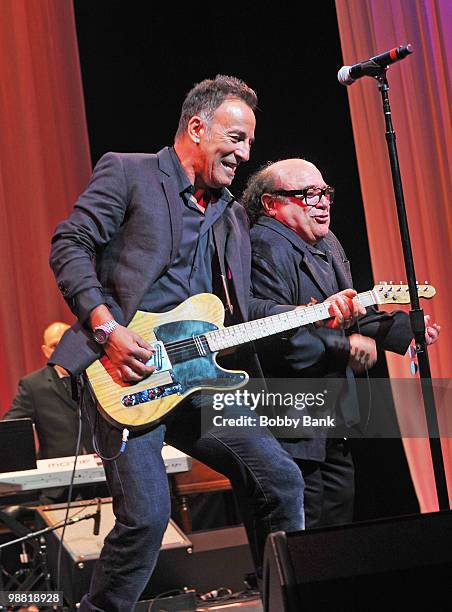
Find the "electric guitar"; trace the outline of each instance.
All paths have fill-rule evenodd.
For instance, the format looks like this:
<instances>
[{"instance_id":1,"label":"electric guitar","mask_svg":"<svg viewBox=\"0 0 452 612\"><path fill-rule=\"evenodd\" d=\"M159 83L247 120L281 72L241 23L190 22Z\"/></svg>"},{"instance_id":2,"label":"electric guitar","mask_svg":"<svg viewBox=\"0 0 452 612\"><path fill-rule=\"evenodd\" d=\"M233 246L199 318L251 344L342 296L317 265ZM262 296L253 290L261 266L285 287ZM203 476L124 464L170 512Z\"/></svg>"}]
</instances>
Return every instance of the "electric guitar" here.
<instances>
[{"instance_id":1,"label":"electric guitar","mask_svg":"<svg viewBox=\"0 0 452 612\"><path fill-rule=\"evenodd\" d=\"M153 346L154 353L146 365L156 366L155 372L141 381L133 384L122 381L106 355L92 364L86 372L89 383L97 401L100 412L109 421L120 428L137 429L149 428L158 424L187 397L199 390L224 391L240 388L248 382L250 376L244 371L223 370L216 362L216 355L220 351L305 325L330 318L327 301L280 314L227 327L223 327L224 317L224 304L214 295L205 293L191 297L169 312L158 314L138 311L128 326ZM410 302L408 286L382 283L369 291L358 294L357 298L364 307L376 304L405 304ZM431 285L418 285L419 297L432 298L436 292Z\"/></svg>"}]
</instances>

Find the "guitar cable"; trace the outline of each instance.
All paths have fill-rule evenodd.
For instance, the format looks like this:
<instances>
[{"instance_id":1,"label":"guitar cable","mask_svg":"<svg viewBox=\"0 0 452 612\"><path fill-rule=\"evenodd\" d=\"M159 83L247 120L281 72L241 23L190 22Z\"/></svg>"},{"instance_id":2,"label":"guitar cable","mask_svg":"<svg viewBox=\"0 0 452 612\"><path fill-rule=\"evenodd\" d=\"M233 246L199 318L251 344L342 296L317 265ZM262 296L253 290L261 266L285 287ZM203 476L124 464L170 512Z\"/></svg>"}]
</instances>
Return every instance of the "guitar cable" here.
<instances>
[{"instance_id":1,"label":"guitar cable","mask_svg":"<svg viewBox=\"0 0 452 612\"><path fill-rule=\"evenodd\" d=\"M367 432L370 422L372 411L372 386L370 380L369 371L368 366L364 364L366 378L367 382L368 392L367 418L365 423L361 429L362 434L365 434ZM361 331L359 321L359 317L356 322L356 325L359 333L361 334Z\"/></svg>"},{"instance_id":2,"label":"guitar cable","mask_svg":"<svg viewBox=\"0 0 452 612\"><path fill-rule=\"evenodd\" d=\"M73 399L77 400L77 407L78 429L74 463L68 492L66 511L63 528L58 549L57 572L56 590L60 591L61 567L61 563L63 546L63 542L71 505L73 487L78 457L80 452L82 432L82 408L84 396L84 387L79 377L71 376L71 386Z\"/></svg>"},{"instance_id":3,"label":"guitar cable","mask_svg":"<svg viewBox=\"0 0 452 612\"><path fill-rule=\"evenodd\" d=\"M99 448L96 437L96 431L99 417L96 409L94 425L92 429L93 433L92 440L94 449L97 455L104 461L113 461L117 459L125 452L130 433L130 431L126 428L122 429L121 445L118 452L114 455L110 457L107 457L102 454ZM88 416L88 418L91 426L91 422Z\"/></svg>"},{"instance_id":4,"label":"guitar cable","mask_svg":"<svg viewBox=\"0 0 452 612\"><path fill-rule=\"evenodd\" d=\"M94 423L91 418L90 412L86 406L85 408L85 412L92 434L92 442L95 453L104 461L113 461L117 459L125 452L130 433L129 429L125 428L122 429L121 444L119 450L116 454L110 457L106 457L101 451L99 447L100 446L97 439L96 434L98 427L99 412L95 406ZM91 392L90 397L93 402L97 403L97 401ZM82 380L82 388L85 390L86 381Z\"/></svg>"}]
</instances>

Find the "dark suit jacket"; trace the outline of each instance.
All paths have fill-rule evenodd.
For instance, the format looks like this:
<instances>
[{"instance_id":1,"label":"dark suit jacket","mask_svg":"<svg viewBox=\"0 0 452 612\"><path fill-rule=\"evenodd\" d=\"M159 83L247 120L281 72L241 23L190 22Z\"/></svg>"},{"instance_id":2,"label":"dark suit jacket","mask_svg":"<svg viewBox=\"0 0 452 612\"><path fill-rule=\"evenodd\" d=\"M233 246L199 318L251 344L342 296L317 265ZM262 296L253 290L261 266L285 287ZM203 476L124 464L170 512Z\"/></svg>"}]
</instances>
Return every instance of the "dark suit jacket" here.
<instances>
[{"instance_id":1,"label":"dark suit jacket","mask_svg":"<svg viewBox=\"0 0 452 612\"><path fill-rule=\"evenodd\" d=\"M75 455L78 427L77 406L68 393L52 367L47 366L28 375L20 380L18 393L13 401L10 409L5 416L4 419L31 418L35 425L40 444L39 457L44 459L49 458L71 456ZM86 428L86 434L81 441L88 452L93 452L90 435Z\"/></svg>"},{"instance_id":2,"label":"dark suit jacket","mask_svg":"<svg viewBox=\"0 0 452 612\"><path fill-rule=\"evenodd\" d=\"M267 344L260 353L265 375L276 378L304 377L315 378L328 377L347 378L349 382L347 390L342 396L338 407L345 425L350 426L360 421L353 371L347 365L349 357L350 346L347 336L352 333L358 333L375 338L378 348L404 354L412 338L412 333L408 315L400 310L392 313L380 312L375 307L369 307L366 316L359 319L359 329L355 326L346 331L336 331L311 325L305 326L293 333ZM310 253L302 239L296 235L294 231L270 217L261 217L251 230L252 254L252 285L254 295L259 298L266 298L268 310L274 304L289 306L310 303L313 298L322 303L332 292L317 268L314 256ZM339 290L353 287L349 263L337 238L331 231L324 240L331 253L333 267ZM306 459L320 459L323 454L323 446L314 442L309 444L289 445L296 456ZM250 317L256 318L251 302Z\"/></svg>"},{"instance_id":3,"label":"dark suit jacket","mask_svg":"<svg viewBox=\"0 0 452 612\"><path fill-rule=\"evenodd\" d=\"M102 303L107 303L118 323L128 324L138 308L145 293L152 283L168 269L177 254L182 230L179 193L169 152L167 147L156 154L130 154L108 153L98 162L86 191L80 196L70 217L58 225L52 241L51 264L61 292L79 320L63 337L53 355L51 362L59 364L72 373L79 373L101 355L101 348L92 340L90 330L83 325L92 309ZM232 197L223 216L226 233L225 257L240 315L244 321L248 318L249 289L251 257L247 217L242 207Z\"/></svg>"}]
</instances>

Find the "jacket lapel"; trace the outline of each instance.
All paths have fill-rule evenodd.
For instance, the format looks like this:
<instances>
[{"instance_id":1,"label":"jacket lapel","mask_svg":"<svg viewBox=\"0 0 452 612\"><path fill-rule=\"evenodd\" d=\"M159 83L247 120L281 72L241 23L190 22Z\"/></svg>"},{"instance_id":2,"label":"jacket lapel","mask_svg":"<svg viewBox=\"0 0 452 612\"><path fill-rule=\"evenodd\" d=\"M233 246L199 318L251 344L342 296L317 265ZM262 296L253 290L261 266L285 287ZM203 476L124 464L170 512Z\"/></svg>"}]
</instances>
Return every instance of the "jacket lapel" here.
<instances>
[{"instance_id":1,"label":"jacket lapel","mask_svg":"<svg viewBox=\"0 0 452 612\"><path fill-rule=\"evenodd\" d=\"M340 290L353 287L353 281L352 279L349 261L347 260L344 252L340 246L340 244L335 235L330 231L326 237L325 241L331 251L332 257L332 264L335 271L338 286Z\"/></svg>"},{"instance_id":2,"label":"jacket lapel","mask_svg":"<svg viewBox=\"0 0 452 612\"><path fill-rule=\"evenodd\" d=\"M266 226L285 237L302 256L302 265L314 281L325 298L329 297L331 294L329 287L325 286L323 278L318 272L313 260L313 256L309 252L306 243L291 229L273 218L267 217L260 217L258 223Z\"/></svg>"},{"instance_id":3,"label":"jacket lapel","mask_svg":"<svg viewBox=\"0 0 452 612\"><path fill-rule=\"evenodd\" d=\"M337 281L339 289L340 290L353 287L353 282L351 276L349 267L347 262L345 262L340 258L333 253L332 256L332 264L335 271Z\"/></svg>"},{"instance_id":4,"label":"jacket lapel","mask_svg":"<svg viewBox=\"0 0 452 612\"><path fill-rule=\"evenodd\" d=\"M177 183L174 176L174 169L168 148L163 148L157 155L159 168L162 174L161 185L169 210L171 229L171 238L172 242L171 251L171 262L176 256L182 233L182 216L180 213L180 195L177 189Z\"/></svg>"},{"instance_id":5,"label":"jacket lapel","mask_svg":"<svg viewBox=\"0 0 452 612\"><path fill-rule=\"evenodd\" d=\"M248 301L250 289L249 285L245 286L244 282L250 278L250 271L247 272L243 270L243 263L240 255L246 247L247 242L240 244L238 242L243 236L243 228L238 227L238 220L234 217L225 214L226 235L225 254L225 266L228 277L227 279L229 287L234 286L235 295L243 321L248 321Z\"/></svg>"},{"instance_id":6,"label":"jacket lapel","mask_svg":"<svg viewBox=\"0 0 452 612\"><path fill-rule=\"evenodd\" d=\"M303 264L308 271L308 272L315 282L325 297L326 298L331 295L331 288L330 288L324 284L324 278L316 272L318 269L313 260L313 255L309 253L310 252L306 249L302 251L303 257Z\"/></svg>"},{"instance_id":7,"label":"jacket lapel","mask_svg":"<svg viewBox=\"0 0 452 612\"><path fill-rule=\"evenodd\" d=\"M52 388L57 396L68 405L71 409L75 410L77 407L77 405L72 398L66 391L63 386L62 382L57 380L56 377L59 375L55 372L51 372L49 368L48 375L48 380Z\"/></svg>"}]
</instances>

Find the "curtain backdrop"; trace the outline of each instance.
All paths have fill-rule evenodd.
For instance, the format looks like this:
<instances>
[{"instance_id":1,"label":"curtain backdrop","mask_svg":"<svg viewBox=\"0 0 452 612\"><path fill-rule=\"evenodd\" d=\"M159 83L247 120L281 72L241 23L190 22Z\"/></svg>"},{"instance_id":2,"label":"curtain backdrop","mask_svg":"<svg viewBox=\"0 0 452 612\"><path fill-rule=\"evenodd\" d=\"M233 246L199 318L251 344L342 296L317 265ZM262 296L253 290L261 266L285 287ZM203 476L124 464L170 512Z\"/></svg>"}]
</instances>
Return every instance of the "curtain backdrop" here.
<instances>
[{"instance_id":1,"label":"curtain backdrop","mask_svg":"<svg viewBox=\"0 0 452 612\"><path fill-rule=\"evenodd\" d=\"M350 65L401 44L412 43L415 54L390 67L388 75L393 121L395 129L416 271L419 282L427 280L437 288L437 297L421 305L442 327L440 341L429 350L433 378L450 379L452 368L450 356L452 333L448 304L448 292L452 277L450 245L452 223L451 192L451 127L450 112L452 101L450 82L452 54L452 3L448 0L336 0L336 4L344 63ZM370 78L363 78L348 89L355 143L370 246L374 278L398 281L406 278L386 144L380 94L375 81ZM404 445L422 511L434 511L438 509L428 440L424 438L404 438ZM419 394L395 399L402 435L409 421L425 422L424 413ZM409 358L388 354L388 364L392 379L410 377ZM450 500L452 489L452 440L444 435L442 442ZM452 422L441 400L437 395L440 420L451 434Z\"/></svg>"},{"instance_id":2,"label":"curtain backdrop","mask_svg":"<svg viewBox=\"0 0 452 612\"><path fill-rule=\"evenodd\" d=\"M43 329L54 320L72 322L69 311L60 296L48 265L50 238L58 221L65 217L90 176L91 166L72 1L64 0L0 0L0 278L2 295L0 302L0 415L6 411L16 391L18 378L45 364L40 350Z\"/></svg>"}]
</instances>

